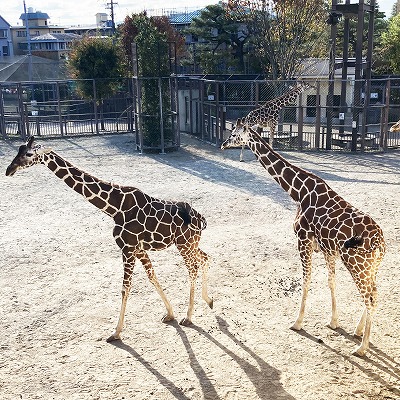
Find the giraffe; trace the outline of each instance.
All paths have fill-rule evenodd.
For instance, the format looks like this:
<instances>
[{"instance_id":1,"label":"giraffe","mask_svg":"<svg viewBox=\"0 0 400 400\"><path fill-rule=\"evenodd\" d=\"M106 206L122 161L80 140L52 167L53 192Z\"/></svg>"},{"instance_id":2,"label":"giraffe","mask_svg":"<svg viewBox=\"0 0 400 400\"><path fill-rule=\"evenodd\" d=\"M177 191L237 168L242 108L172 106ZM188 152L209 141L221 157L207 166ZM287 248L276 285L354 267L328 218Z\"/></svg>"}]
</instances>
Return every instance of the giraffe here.
<instances>
[{"instance_id":1,"label":"giraffe","mask_svg":"<svg viewBox=\"0 0 400 400\"><path fill-rule=\"evenodd\" d=\"M167 322L174 319L173 310L156 277L155 272L147 251L165 249L174 243L184 260L189 273L190 286L189 303L186 317L179 323L183 325L190 325L193 313L195 284L199 267L202 267L202 297L211 309L213 306L213 299L208 296L207 283L208 255L198 247L202 231L206 226L206 219L188 204L184 202L165 201L154 198L144 193L135 187L123 186L103 181L77 168L52 150L35 144L34 137L30 137L27 143L19 147L18 153L6 170L6 176L13 176L17 170L40 164L44 164L59 178L75 191L83 196L91 203L113 219L115 224L113 234L115 240L122 252L123 268L122 300L118 322L115 331L106 341L110 342L119 339L123 327L127 300L131 288L133 271L136 259L140 260L147 274L149 281L153 284L165 305L167 313L161 320Z\"/></svg>"},{"instance_id":2,"label":"giraffe","mask_svg":"<svg viewBox=\"0 0 400 400\"><path fill-rule=\"evenodd\" d=\"M303 271L302 298L298 317L291 329L302 330L304 317L306 300L311 280L312 252L322 250L328 269L328 283L331 293L332 316L329 325L333 330L339 327L335 290L335 261L339 257L349 271L365 303L365 309L355 331L355 336L363 336L360 346L353 353L362 357L368 350L372 320L376 310L377 302L376 274L385 252L386 247L382 231L372 218L354 207L337 194L323 179L292 164L275 151L259 134L250 127L243 125L244 120L238 120L236 129L226 141L221 144L222 149L245 144L249 146L261 164L279 185L284 189L297 204L297 214L294 221L293 227L298 240L298 249Z\"/></svg>"},{"instance_id":3,"label":"giraffe","mask_svg":"<svg viewBox=\"0 0 400 400\"><path fill-rule=\"evenodd\" d=\"M392 126L390 129L390 132L399 132L400 130L400 120L393 125Z\"/></svg>"},{"instance_id":4,"label":"giraffe","mask_svg":"<svg viewBox=\"0 0 400 400\"><path fill-rule=\"evenodd\" d=\"M286 93L267 102L257 109L250 111L246 117L244 117L244 123L254 129L256 128L261 129L265 127L270 127L270 138L269 142L273 147L273 143L276 127L278 123L279 113L283 107L294 102L295 99L306 89L311 86L304 82L298 82L295 87L294 87ZM245 145L241 144L240 161L243 162L243 153ZM234 126L231 134L235 134L236 126Z\"/></svg>"}]
</instances>

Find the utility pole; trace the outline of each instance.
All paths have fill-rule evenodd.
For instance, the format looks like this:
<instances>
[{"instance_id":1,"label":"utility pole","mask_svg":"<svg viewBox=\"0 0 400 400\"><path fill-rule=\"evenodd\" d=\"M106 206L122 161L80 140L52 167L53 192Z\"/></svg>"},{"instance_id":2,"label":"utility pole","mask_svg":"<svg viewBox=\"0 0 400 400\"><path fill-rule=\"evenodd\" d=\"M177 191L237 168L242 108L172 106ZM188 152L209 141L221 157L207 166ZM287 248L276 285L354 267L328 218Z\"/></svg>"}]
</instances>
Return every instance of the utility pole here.
<instances>
[{"instance_id":1,"label":"utility pole","mask_svg":"<svg viewBox=\"0 0 400 400\"><path fill-rule=\"evenodd\" d=\"M116 34L115 33L115 28L114 11L114 5L119 4L117 3L116 3L112 0L109 1L111 2L107 3L106 4L106 8L109 9L110 9L111 20L112 24L112 35Z\"/></svg>"},{"instance_id":2,"label":"utility pole","mask_svg":"<svg viewBox=\"0 0 400 400\"><path fill-rule=\"evenodd\" d=\"M32 61L31 46L30 31L28 17L27 13L26 8L25 0L23 0L24 10L25 25L26 29L27 40L27 44L28 68L28 80L32 82Z\"/></svg>"}]
</instances>

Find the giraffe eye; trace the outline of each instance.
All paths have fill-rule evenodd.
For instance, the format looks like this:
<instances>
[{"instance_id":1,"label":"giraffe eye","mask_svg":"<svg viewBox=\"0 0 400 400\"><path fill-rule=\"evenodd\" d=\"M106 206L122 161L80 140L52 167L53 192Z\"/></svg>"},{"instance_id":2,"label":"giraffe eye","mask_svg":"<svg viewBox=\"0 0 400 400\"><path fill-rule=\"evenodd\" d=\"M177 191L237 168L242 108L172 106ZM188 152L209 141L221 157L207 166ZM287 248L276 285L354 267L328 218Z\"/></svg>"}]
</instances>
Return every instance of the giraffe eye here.
<instances>
[{"instance_id":1,"label":"giraffe eye","mask_svg":"<svg viewBox=\"0 0 400 400\"><path fill-rule=\"evenodd\" d=\"M33 156L33 153L32 152L28 152L27 151L26 156L29 157Z\"/></svg>"}]
</instances>

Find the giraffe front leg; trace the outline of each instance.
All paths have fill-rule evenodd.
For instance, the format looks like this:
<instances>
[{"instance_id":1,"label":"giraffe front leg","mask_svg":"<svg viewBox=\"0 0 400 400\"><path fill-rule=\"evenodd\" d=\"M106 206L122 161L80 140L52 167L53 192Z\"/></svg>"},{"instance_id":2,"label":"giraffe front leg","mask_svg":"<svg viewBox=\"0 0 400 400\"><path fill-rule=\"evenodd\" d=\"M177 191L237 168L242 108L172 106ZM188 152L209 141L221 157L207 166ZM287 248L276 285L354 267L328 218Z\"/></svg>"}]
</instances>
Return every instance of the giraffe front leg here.
<instances>
[{"instance_id":1,"label":"giraffe front leg","mask_svg":"<svg viewBox=\"0 0 400 400\"><path fill-rule=\"evenodd\" d=\"M127 256L123 253L124 267L124 274L122 290L121 292L122 296L122 300L119 318L115 332L107 339L107 342L111 342L115 340L120 340L120 334L123 328L126 306L129 294L131 287L132 276L135 262L135 258L132 254Z\"/></svg>"},{"instance_id":2,"label":"giraffe front leg","mask_svg":"<svg viewBox=\"0 0 400 400\"><path fill-rule=\"evenodd\" d=\"M292 325L291 329L296 330L302 330L304 318L306 301L308 294L309 288L311 280L311 271L312 267L311 262L311 258L313 250L313 246L312 242L308 239L298 239L298 246L303 269L302 299L298 316L296 322Z\"/></svg>"},{"instance_id":3,"label":"giraffe front leg","mask_svg":"<svg viewBox=\"0 0 400 400\"><path fill-rule=\"evenodd\" d=\"M240 158L240 162L241 162L245 161L243 159L244 145L241 146Z\"/></svg>"}]
</instances>

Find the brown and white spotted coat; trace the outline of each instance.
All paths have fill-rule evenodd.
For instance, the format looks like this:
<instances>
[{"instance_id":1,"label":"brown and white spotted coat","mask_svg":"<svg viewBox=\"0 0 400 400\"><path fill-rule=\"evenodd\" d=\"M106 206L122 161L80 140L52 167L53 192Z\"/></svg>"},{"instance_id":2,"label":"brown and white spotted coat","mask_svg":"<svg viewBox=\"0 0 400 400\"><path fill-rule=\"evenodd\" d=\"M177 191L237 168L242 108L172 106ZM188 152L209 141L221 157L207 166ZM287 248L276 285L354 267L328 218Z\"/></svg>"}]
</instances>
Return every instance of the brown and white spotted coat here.
<instances>
[{"instance_id":1,"label":"brown and white spotted coat","mask_svg":"<svg viewBox=\"0 0 400 400\"><path fill-rule=\"evenodd\" d=\"M294 87L286 93L267 102L260 107L249 112L247 116L242 119L244 124L253 128L259 131L260 129L269 127L270 131L269 139L269 143L273 146L275 132L278 124L279 116L280 111L286 106L293 103L302 92L311 86L304 82L298 82L295 87ZM236 131L241 128L235 124L231 133L236 135ZM242 145L240 156L240 161L243 161L243 152L245 145Z\"/></svg>"},{"instance_id":2,"label":"brown and white spotted coat","mask_svg":"<svg viewBox=\"0 0 400 400\"><path fill-rule=\"evenodd\" d=\"M193 313L195 284L199 268L202 268L203 275L202 286L202 297L212 309L213 303L212 299L208 296L207 287L208 256L198 247L202 231L206 226L206 220L187 203L159 200L144 193L135 187L123 186L103 181L79 169L53 151L34 144L34 140L32 136L28 142L20 147L17 155L6 170L6 176L12 176L18 170L38 164L45 164L52 172L69 186L106 214L114 219L115 225L113 233L116 242L122 251L124 271L122 290L122 302L119 319L115 332L106 340L110 341L119 339L123 327L126 305L132 282L132 275L136 259L140 260L146 271L149 280L155 287L164 302L167 312L162 321L166 322L174 319L172 307L165 295L157 279L147 251L161 250L175 244L183 258L189 272L190 284L189 304L186 317L180 323L184 325L190 325Z\"/></svg>"},{"instance_id":3,"label":"brown and white spotted coat","mask_svg":"<svg viewBox=\"0 0 400 400\"><path fill-rule=\"evenodd\" d=\"M298 239L298 245L303 271L303 289L301 305L298 317L292 328L298 330L302 329L305 309L305 304L311 280L311 263L313 251L319 249L323 252L328 268L328 281L331 292L332 312L330 327L334 329L339 327L335 291L335 259L340 258L350 273L365 303L365 310L355 331L356 336L364 335L362 342L356 353L363 356L369 347L370 332L372 320L376 310L377 302L376 274L385 252L385 243L382 230L372 218L354 207L337 194L323 179L292 164L275 151L271 147L258 133L238 120L236 125L240 128L234 133L221 145L222 149L233 147L243 144L249 146L262 165L275 180L291 197L298 204L298 209L294 224L294 230Z\"/></svg>"},{"instance_id":4,"label":"brown and white spotted coat","mask_svg":"<svg viewBox=\"0 0 400 400\"><path fill-rule=\"evenodd\" d=\"M391 126L390 131L391 132L399 132L400 130L400 121L397 122L393 125Z\"/></svg>"}]
</instances>

